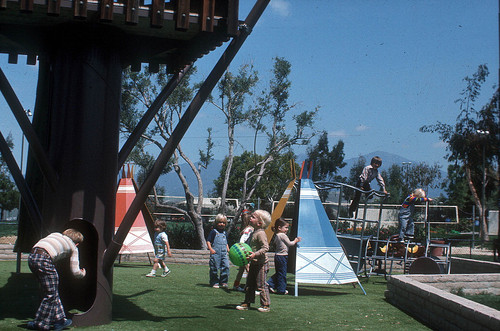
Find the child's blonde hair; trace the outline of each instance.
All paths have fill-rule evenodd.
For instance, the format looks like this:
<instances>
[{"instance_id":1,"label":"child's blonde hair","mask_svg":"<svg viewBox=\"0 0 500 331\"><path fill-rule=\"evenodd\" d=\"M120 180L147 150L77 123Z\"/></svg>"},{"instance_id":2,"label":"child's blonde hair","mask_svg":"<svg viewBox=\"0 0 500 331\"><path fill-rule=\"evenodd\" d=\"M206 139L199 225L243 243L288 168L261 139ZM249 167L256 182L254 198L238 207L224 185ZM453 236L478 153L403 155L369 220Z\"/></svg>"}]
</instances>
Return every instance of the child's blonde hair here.
<instances>
[{"instance_id":1,"label":"child's blonde hair","mask_svg":"<svg viewBox=\"0 0 500 331\"><path fill-rule=\"evenodd\" d=\"M81 232L78 231L72 228L68 228L70 229L66 229L62 234L68 237L76 244L77 244L81 243L84 239L84 237Z\"/></svg>"},{"instance_id":2,"label":"child's blonde hair","mask_svg":"<svg viewBox=\"0 0 500 331\"><path fill-rule=\"evenodd\" d=\"M425 198L426 194L424 190L420 188L416 189L415 189L412 193L414 197L421 198Z\"/></svg>"},{"instance_id":3,"label":"child's blonde hair","mask_svg":"<svg viewBox=\"0 0 500 331\"><path fill-rule=\"evenodd\" d=\"M215 223L223 222L224 223L227 225L227 217L223 214L217 214L215 218Z\"/></svg>"},{"instance_id":4,"label":"child's blonde hair","mask_svg":"<svg viewBox=\"0 0 500 331\"><path fill-rule=\"evenodd\" d=\"M270 225L271 221L271 215L267 211L258 209L260 210L255 210L253 213L258 219L264 223L264 224L263 228L265 229Z\"/></svg>"}]
</instances>

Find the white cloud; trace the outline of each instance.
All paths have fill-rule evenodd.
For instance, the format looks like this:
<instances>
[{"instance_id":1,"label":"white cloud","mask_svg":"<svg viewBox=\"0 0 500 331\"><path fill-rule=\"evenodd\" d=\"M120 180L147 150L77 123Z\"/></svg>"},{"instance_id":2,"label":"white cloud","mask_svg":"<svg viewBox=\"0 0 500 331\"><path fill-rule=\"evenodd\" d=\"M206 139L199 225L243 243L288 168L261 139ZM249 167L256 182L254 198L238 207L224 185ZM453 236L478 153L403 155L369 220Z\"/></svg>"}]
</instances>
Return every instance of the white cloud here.
<instances>
[{"instance_id":1,"label":"white cloud","mask_svg":"<svg viewBox=\"0 0 500 331\"><path fill-rule=\"evenodd\" d=\"M359 132L368 130L369 128L368 126L361 124L359 125L354 129Z\"/></svg>"},{"instance_id":2,"label":"white cloud","mask_svg":"<svg viewBox=\"0 0 500 331\"><path fill-rule=\"evenodd\" d=\"M282 0L273 0L270 2L270 6L273 10L273 11L277 13L281 16L286 17L290 15L290 3L286 1Z\"/></svg>"},{"instance_id":3,"label":"white cloud","mask_svg":"<svg viewBox=\"0 0 500 331\"><path fill-rule=\"evenodd\" d=\"M335 131L330 131L328 134L328 136L333 137L345 137L347 136L347 132L346 134L345 130L339 130Z\"/></svg>"}]
</instances>

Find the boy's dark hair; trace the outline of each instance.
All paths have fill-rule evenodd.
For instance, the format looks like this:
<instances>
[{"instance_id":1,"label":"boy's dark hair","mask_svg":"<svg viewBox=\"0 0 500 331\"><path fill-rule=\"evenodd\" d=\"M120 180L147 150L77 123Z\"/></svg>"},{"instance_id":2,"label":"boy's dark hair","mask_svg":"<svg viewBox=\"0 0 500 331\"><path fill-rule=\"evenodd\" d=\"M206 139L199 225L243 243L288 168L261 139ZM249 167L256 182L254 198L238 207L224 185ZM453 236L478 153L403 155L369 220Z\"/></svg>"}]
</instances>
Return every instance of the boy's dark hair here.
<instances>
[{"instance_id":1,"label":"boy's dark hair","mask_svg":"<svg viewBox=\"0 0 500 331\"><path fill-rule=\"evenodd\" d=\"M377 156L374 156L371 160L370 164L372 164L370 165L376 164L380 166L382 165L382 161L381 157Z\"/></svg>"},{"instance_id":2,"label":"boy's dark hair","mask_svg":"<svg viewBox=\"0 0 500 331\"><path fill-rule=\"evenodd\" d=\"M166 222L163 220L156 220L154 224L155 229L156 228L159 228L160 230L160 232L162 232L166 230Z\"/></svg>"},{"instance_id":3,"label":"boy's dark hair","mask_svg":"<svg viewBox=\"0 0 500 331\"><path fill-rule=\"evenodd\" d=\"M275 223L272 228L273 232L277 233L280 226L281 227L285 225L289 223L282 218L280 218L276 220Z\"/></svg>"}]
</instances>

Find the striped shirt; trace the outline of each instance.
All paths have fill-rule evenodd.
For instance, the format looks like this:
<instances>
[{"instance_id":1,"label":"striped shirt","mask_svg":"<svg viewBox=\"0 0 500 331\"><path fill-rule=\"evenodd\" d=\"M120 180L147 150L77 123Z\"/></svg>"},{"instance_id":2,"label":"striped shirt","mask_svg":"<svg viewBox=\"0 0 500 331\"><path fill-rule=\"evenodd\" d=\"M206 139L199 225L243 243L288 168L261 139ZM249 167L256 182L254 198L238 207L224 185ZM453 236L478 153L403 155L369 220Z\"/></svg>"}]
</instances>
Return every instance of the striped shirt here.
<instances>
[{"instance_id":1,"label":"striped shirt","mask_svg":"<svg viewBox=\"0 0 500 331\"><path fill-rule=\"evenodd\" d=\"M403 202L401 207L406 208L407 208L412 204L428 201L429 201L429 198L425 197L421 198L418 198L412 195L409 195Z\"/></svg>"},{"instance_id":2,"label":"striped shirt","mask_svg":"<svg viewBox=\"0 0 500 331\"><path fill-rule=\"evenodd\" d=\"M54 263L68 257L70 258L70 267L73 274L76 278L82 278L86 275L84 271L80 270L79 263L79 253L77 248L75 244L72 239L60 233L55 232L40 240L34 245L34 248L41 248L45 250L49 254L52 259Z\"/></svg>"}]
</instances>

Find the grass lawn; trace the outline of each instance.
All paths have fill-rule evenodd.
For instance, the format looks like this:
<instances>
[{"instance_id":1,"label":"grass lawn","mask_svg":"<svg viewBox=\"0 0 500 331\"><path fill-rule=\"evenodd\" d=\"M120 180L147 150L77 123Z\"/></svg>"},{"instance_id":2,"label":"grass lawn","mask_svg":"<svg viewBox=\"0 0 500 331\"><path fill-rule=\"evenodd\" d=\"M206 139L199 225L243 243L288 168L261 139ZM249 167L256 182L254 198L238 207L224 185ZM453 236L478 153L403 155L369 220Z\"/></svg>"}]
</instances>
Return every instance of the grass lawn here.
<instances>
[{"instance_id":1,"label":"grass lawn","mask_svg":"<svg viewBox=\"0 0 500 331\"><path fill-rule=\"evenodd\" d=\"M491 294L484 294L470 295L466 295L458 293L457 295L461 296L467 299L484 305L497 310L500 310L500 296L495 295Z\"/></svg>"},{"instance_id":2,"label":"grass lawn","mask_svg":"<svg viewBox=\"0 0 500 331\"><path fill-rule=\"evenodd\" d=\"M386 283L383 277L373 277L360 280L367 293L365 297L359 287L354 288L351 284L322 286L318 285L300 285L299 290L299 297L271 295L271 313L261 313L257 311L258 302L248 311L236 311L235 306L243 301L244 293L208 287L208 266L170 264L171 274L166 277L146 278L145 274L150 270L150 266L135 264L115 265L114 273L113 322L106 325L77 329L86 330L255 330L384 330L396 328L400 330L429 330L424 325L386 302L384 298ZM17 329L33 318L38 305L38 285L29 271L27 263L23 262L21 274L15 274L15 262L0 262L0 330L13 330ZM289 291L293 294L293 275L290 274ZM232 267L230 281L234 279L237 269Z\"/></svg>"}]
</instances>

